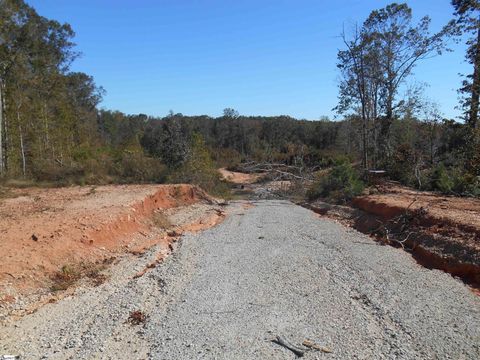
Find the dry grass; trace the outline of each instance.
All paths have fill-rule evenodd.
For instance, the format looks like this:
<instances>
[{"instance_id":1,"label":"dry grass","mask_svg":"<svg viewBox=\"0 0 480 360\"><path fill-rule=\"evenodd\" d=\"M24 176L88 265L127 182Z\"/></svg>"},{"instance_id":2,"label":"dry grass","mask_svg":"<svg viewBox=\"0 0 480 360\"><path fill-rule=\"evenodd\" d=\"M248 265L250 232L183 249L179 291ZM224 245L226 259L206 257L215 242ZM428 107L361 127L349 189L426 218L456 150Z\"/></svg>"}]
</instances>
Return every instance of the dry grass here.
<instances>
[{"instance_id":1,"label":"dry grass","mask_svg":"<svg viewBox=\"0 0 480 360\"><path fill-rule=\"evenodd\" d=\"M163 229L167 230L173 227L173 225L165 213L158 211L160 212L155 212L152 217L152 220L155 226L160 228Z\"/></svg>"},{"instance_id":2,"label":"dry grass","mask_svg":"<svg viewBox=\"0 0 480 360\"><path fill-rule=\"evenodd\" d=\"M8 189L3 187L0 187L0 199L12 198L12 194L11 190Z\"/></svg>"},{"instance_id":3,"label":"dry grass","mask_svg":"<svg viewBox=\"0 0 480 360\"><path fill-rule=\"evenodd\" d=\"M18 197L26 195L29 195L25 192L13 191L12 188L6 187L0 185L0 200L5 199L9 199Z\"/></svg>"},{"instance_id":4,"label":"dry grass","mask_svg":"<svg viewBox=\"0 0 480 360\"><path fill-rule=\"evenodd\" d=\"M61 291L66 290L75 284L81 277L81 273L74 266L68 265L64 265L58 272L54 273L51 279L53 283L51 287L51 291Z\"/></svg>"},{"instance_id":5,"label":"dry grass","mask_svg":"<svg viewBox=\"0 0 480 360\"><path fill-rule=\"evenodd\" d=\"M101 272L106 269L106 264L84 263L77 265L66 264L57 272L51 276L52 284L50 288L53 292L59 291L63 291L75 285L80 280L83 278L88 278L94 286L98 286L105 282L108 277Z\"/></svg>"},{"instance_id":6,"label":"dry grass","mask_svg":"<svg viewBox=\"0 0 480 360\"><path fill-rule=\"evenodd\" d=\"M132 325L140 325L146 322L147 318L147 317L142 311L138 310L131 312L127 321L129 323Z\"/></svg>"},{"instance_id":7,"label":"dry grass","mask_svg":"<svg viewBox=\"0 0 480 360\"><path fill-rule=\"evenodd\" d=\"M103 264L90 264L84 268L84 272L85 276L89 278L94 286L98 286L104 283L108 278L103 272L105 270L106 266Z\"/></svg>"}]
</instances>

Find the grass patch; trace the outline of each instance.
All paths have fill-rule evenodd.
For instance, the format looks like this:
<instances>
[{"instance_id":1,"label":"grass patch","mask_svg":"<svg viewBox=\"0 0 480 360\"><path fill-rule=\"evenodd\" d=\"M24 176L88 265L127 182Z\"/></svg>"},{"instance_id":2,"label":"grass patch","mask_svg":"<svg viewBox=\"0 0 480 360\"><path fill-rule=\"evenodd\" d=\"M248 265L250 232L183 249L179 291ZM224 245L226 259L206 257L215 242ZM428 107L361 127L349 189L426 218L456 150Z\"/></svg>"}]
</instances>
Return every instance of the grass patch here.
<instances>
[{"instance_id":1,"label":"grass patch","mask_svg":"<svg viewBox=\"0 0 480 360\"><path fill-rule=\"evenodd\" d=\"M314 200L318 198L325 198L337 203L345 203L349 201L354 197L360 195L364 189L364 185L355 169L350 164L346 163L335 166L328 174L320 176L320 178L315 181L307 192L307 196L310 200Z\"/></svg>"},{"instance_id":2,"label":"grass patch","mask_svg":"<svg viewBox=\"0 0 480 360\"><path fill-rule=\"evenodd\" d=\"M77 281L81 278L81 274L79 270L75 267L70 265L64 265L60 270L53 274L51 278L53 283L51 286L51 290L55 292L58 291L62 291L66 290L72 286L77 283Z\"/></svg>"},{"instance_id":3,"label":"grass patch","mask_svg":"<svg viewBox=\"0 0 480 360\"><path fill-rule=\"evenodd\" d=\"M160 228L163 229L167 230L173 227L173 225L170 221L166 214L164 212L158 211L160 212L154 212L153 217L152 215L152 220L155 226Z\"/></svg>"},{"instance_id":4,"label":"grass patch","mask_svg":"<svg viewBox=\"0 0 480 360\"><path fill-rule=\"evenodd\" d=\"M0 187L0 200L3 199L11 198L15 196L10 189L2 187Z\"/></svg>"},{"instance_id":5,"label":"grass patch","mask_svg":"<svg viewBox=\"0 0 480 360\"><path fill-rule=\"evenodd\" d=\"M98 286L104 283L108 277L103 272L106 268L106 264L86 263L82 263L78 265L67 264L62 266L60 270L56 272L51 276L52 284L50 288L52 292L64 291L75 285L83 278L88 278L94 286Z\"/></svg>"}]
</instances>

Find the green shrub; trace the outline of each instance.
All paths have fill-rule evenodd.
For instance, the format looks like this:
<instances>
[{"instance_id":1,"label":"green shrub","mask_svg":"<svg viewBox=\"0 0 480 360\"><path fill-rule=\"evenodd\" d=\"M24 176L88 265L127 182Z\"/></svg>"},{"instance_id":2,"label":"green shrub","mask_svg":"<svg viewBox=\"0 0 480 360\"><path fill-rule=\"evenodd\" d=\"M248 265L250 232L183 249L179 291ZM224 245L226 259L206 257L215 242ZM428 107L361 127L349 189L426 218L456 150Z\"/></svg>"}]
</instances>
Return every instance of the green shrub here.
<instances>
[{"instance_id":1,"label":"green shrub","mask_svg":"<svg viewBox=\"0 0 480 360\"><path fill-rule=\"evenodd\" d=\"M211 157L210 153L204 142L203 138L198 134L194 134L192 138L189 154L185 162L178 168L173 171L168 178L168 182L177 183L187 183L197 185L213 195L225 197L229 197L229 188L227 184L220 179L220 176Z\"/></svg>"},{"instance_id":2,"label":"green shrub","mask_svg":"<svg viewBox=\"0 0 480 360\"><path fill-rule=\"evenodd\" d=\"M61 164L55 161L51 160L42 159L36 161L32 166L32 173L33 177L36 181L45 182L55 182L61 185L66 185L71 183L75 183L77 179L83 178L85 174L83 167L79 164L75 162L65 163L67 164Z\"/></svg>"},{"instance_id":3,"label":"green shrub","mask_svg":"<svg viewBox=\"0 0 480 360\"><path fill-rule=\"evenodd\" d=\"M344 163L334 167L328 174L321 177L312 185L307 194L308 198L312 200L318 198L328 198L337 202L346 202L350 200L354 197L361 194L364 188L364 184L360 179L355 169L348 163Z\"/></svg>"},{"instance_id":4,"label":"green shrub","mask_svg":"<svg viewBox=\"0 0 480 360\"><path fill-rule=\"evenodd\" d=\"M122 155L121 159L118 165L119 173L122 182L132 183L133 182L151 182L160 183L165 181L167 174L167 169L165 165L160 162L160 160L148 157L141 152L125 151Z\"/></svg>"},{"instance_id":5,"label":"green shrub","mask_svg":"<svg viewBox=\"0 0 480 360\"><path fill-rule=\"evenodd\" d=\"M439 191L443 193L451 193L453 188L455 184L453 179L447 170L444 164L442 163L434 168L431 175L430 182L431 189L434 190Z\"/></svg>"},{"instance_id":6,"label":"green shrub","mask_svg":"<svg viewBox=\"0 0 480 360\"><path fill-rule=\"evenodd\" d=\"M389 175L391 179L396 180L405 185L409 186L413 186L417 187L418 183L415 174L415 165L417 162L417 155L414 149L408 144L401 144L396 148L392 157L386 165Z\"/></svg>"},{"instance_id":7,"label":"green shrub","mask_svg":"<svg viewBox=\"0 0 480 360\"><path fill-rule=\"evenodd\" d=\"M453 183L452 192L457 195L471 196L478 197L480 196L480 177L473 175L466 171L461 169L453 169L452 174L453 179Z\"/></svg>"}]
</instances>

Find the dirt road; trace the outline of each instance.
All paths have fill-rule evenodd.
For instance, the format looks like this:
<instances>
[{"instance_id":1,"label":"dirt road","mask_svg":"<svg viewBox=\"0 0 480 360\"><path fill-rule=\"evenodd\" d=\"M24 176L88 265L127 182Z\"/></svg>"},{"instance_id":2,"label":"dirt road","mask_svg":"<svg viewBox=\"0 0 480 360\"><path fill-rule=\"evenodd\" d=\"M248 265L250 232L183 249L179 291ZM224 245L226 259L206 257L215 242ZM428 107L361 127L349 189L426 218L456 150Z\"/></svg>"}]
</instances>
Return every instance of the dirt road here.
<instances>
[{"instance_id":1,"label":"dirt road","mask_svg":"<svg viewBox=\"0 0 480 360\"><path fill-rule=\"evenodd\" d=\"M112 268L112 279L96 288L79 289L76 295L45 306L35 313L0 329L0 354L18 354L27 359L295 359L293 352L269 341L278 335L299 346L307 338L333 352L307 351L305 359L480 359L480 299L463 284L444 272L422 268L404 251L375 243L368 237L285 201L258 201L247 207L245 203L234 203L229 208L229 216L220 225L200 233L183 236L173 254L160 265L138 278L132 277L155 256L155 248L135 260L124 261ZM145 315L145 322L135 326L128 318L137 309Z\"/></svg>"}]
</instances>

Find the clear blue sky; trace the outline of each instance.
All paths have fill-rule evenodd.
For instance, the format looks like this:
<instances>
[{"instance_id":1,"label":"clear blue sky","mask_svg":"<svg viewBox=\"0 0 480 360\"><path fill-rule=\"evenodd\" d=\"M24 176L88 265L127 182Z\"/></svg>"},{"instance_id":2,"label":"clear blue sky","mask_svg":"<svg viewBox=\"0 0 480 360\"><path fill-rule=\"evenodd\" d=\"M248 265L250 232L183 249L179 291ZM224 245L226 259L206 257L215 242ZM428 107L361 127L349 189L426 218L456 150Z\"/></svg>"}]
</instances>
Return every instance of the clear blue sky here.
<instances>
[{"instance_id":1,"label":"clear blue sky","mask_svg":"<svg viewBox=\"0 0 480 360\"><path fill-rule=\"evenodd\" d=\"M344 24L361 23L371 10L385 6L391 1L369 0L342 0L330 1L308 0L44 0L27 0L41 15L71 24L76 33L75 40L83 56L74 63L73 70L82 71L94 76L97 83L108 90L101 107L129 112L163 116L171 109L186 114L205 114L218 117L225 107L233 107L243 114L273 115L284 114L300 118L317 119L322 115L333 116L331 109L336 105L338 73L336 67L336 54L342 43L338 36ZM445 116L456 117L457 92L460 82L459 74L470 70L464 59L464 45L456 45L453 52L426 61L415 69L415 81L428 82L427 96L438 103ZM450 0L417 0L408 2L417 18L427 14L432 17L432 29L437 30L453 16Z\"/></svg>"}]
</instances>

